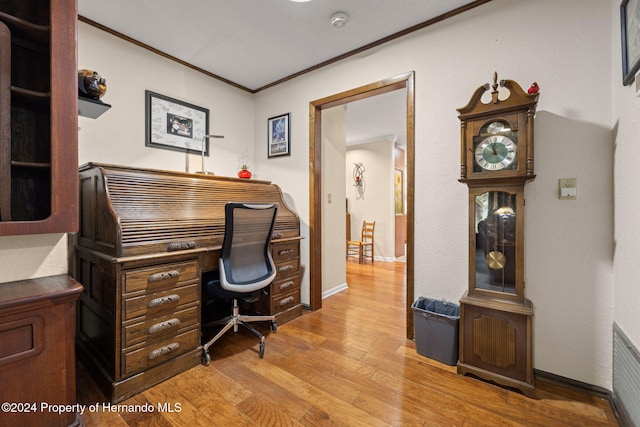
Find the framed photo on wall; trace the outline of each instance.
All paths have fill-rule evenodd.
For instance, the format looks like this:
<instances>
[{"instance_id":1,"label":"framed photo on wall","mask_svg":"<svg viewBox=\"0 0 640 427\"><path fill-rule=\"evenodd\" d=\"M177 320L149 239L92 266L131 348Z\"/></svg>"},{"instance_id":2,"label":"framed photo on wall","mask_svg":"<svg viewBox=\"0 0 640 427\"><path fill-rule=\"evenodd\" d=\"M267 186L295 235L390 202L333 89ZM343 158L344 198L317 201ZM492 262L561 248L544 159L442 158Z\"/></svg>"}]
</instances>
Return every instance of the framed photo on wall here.
<instances>
[{"instance_id":1,"label":"framed photo on wall","mask_svg":"<svg viewBox=\"0 0 640 427\"><path fill-rule=\"evenodd\" d=\"M277 116L268 119L268 158L290 155L290 113Z\"/></svg>"},{"instance_id":2,"label":"framed photo on wall","mask_svg":"<svg viewBox=\"0 0 640 427\"><path fill-rule=\"evenodd\" d=\"M640 0L623 0L620 7L621 19L622 62L623 78L623 84L626 86L633 82L636 74L640 68L640 8L638 4Z\"/></svg>"},{"instance_id":3,"label":"framed photo on wall","mask_svg":"<svg viewBox=\"0 0 640 427\"><path fill-rule=\"evenodd\" d=\"M146 90L145 92L146 102L145 116L146 122L146 146L198 154L209 155L209 141L203 137L209 133L209 110L204 108Z\"/></svg>"},{"instance_id":4,"label":"framed photo on wall","mask_svg":"<svg viewBox=\"0 0 640 427\"><path fill-rule=\"evenodd\" d=\"M400 169L394 169L394 198L395 214L400 215L404 214L404 184L403 171Z\"/></svg>"}]
</instances>

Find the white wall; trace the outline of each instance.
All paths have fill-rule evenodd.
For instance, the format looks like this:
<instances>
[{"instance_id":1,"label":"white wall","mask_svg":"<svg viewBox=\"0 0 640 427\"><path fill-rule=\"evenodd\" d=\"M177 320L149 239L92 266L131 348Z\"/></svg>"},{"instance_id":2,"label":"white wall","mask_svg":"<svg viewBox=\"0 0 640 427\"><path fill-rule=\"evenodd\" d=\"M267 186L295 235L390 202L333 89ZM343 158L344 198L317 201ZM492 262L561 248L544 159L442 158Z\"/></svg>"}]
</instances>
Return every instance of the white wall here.
<instances>
[{"instance_id":1,"label":"white wall","mask_svg":"<svg viewBox=\"0 0 640 427\"><path fill-rule=\"evenodd\" d=\"M251 94L220 82L132 44L109 35L103 31L79 22L78 51L78 67L96 70L107 80L107 91L101 100L113 107L97 119L79 117L79 163L97 162L180 171L186 171L186 155L179 152L145 146L145 89L204 108L209 109L210 124L209 130L211 134L224 135L225 139L210 139L211 155L205 158L205 169L219 175L235 176L241 167L241 155L246 152L249 158L249 166L253 173L254 162L253 103ZM201 156L189 155L189 172L201 171Z\"/></svg>"},{"instance_id":2,"label":"white wall","mask_svg":"<svg viewBox=\"0 0 640 427\"><path fill-rule=\"evenodd\" d=\"M394 238L395 230L393 188L394 184L393 143L386 140L347 147L345 167L346 183L345 189L349 205L349 212L351 216L351 235L353 240L359 240L363 220L376 222L374 233L375 253L375 259L393 260L395 255ZM358 187L354 187L352 176L355 163L362 163L365 167L364 177L366 185L365 192L361 194Z\"/></svg>"},{"instance_id":3,"label":"white wall","mask_svg":"<svg viewBox=\"0 0 640 427\"><path fill-rule=\"evenodd\" d=\"M622 76L620 37L620 0L611 0L610 9L612 34L611 41L611 53L613 68L611 88L613 112L610 125L614 130L614 204L614 261L613 266L615 278L614 295L614 319L635 345L636 349L640 348L640 311L637 306L640 301L640 228L638 219L640 210L640 192L637 187L640 180L640 98L635 95L633 86L623 87Z\"/></svg>"},{"instance_id":4,"label":"white wall","mask_svg":"<svg viewBox=\"0 0 640 427\"><path fill-rule=\"evenodd\" d=\"M346 287L346 246L345 242L346 228L344 203L345 197L345 191L344 187L345 177L339 173L322 175L322 187L326 195L321 202L322 212L322 241L325 243L322 248L322 257L323 261L322 275L323 279L322 288L323 296L330 295ZM322 138L322 158L331 164L340 165L345 164L346 130L346 111L344 105L323 110L321 128Z\"/></svg>"},{"instance_id":5,"label":"white wall","mask_svg":"<svg viewBox=\"0 0 640 427\"><path fill-rule=\"evenodd\" d=\"M416 101L415 294L457 300L467 287L467 187L459 182L459 122L455 109L465 105L476 87L490 81L495 70L501 78L514 79L526 88L535 80L541 88L536 125L536 178L526 188L526 291L535 308L535 368L607 388L611 387L611 326L613 317L612 240L613 221L612 192L611 77L611 8L600 0L530 1L496 0L396 41L257 94L255 106L255 135L261 135L266 118L278 112L292 111L292 150L303 154L287 159L286 166L264 161L258 168L277 182L287 183L287 190L295 201L304 223L309 221L308 166L309 102L412 70L415 74ZM557 197L558 178L578 178L578 200L561 202ZM589 43L584 42L584 34L589 34Z\"/></svg>"},{"instance_id":6,"label":"white wall","mask_svg":"<svg viewBox=\"0 0 640 427\"><path fill-rule=\"evenodd\" d=\"M68 268L67 253L67 234L56 233L52 234L17 236L8 236L0 237L0 283L36 278L67 273Z\"/></svg>"}]
</instances>

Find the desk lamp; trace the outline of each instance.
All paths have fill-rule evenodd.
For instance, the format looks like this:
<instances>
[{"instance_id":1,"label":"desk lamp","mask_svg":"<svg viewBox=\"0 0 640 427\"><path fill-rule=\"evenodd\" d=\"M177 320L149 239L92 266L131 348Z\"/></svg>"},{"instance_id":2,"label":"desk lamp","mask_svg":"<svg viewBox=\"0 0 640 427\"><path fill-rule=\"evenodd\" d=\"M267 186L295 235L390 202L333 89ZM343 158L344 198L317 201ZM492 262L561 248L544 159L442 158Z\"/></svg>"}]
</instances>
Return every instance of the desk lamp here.
<instances>
[{"instance_id":1,"label":"desk lamp","mask_svg":"<svg viewBox=\"0 0 640 427\"><path fill-rule=\"evenodd\" d=\"M205 141L208 139L215 138L220 139L224 139L224 135L204 135L202 139L201 146L201 171L196 172L196 173L203 174L213 174L206 171L205 170L204 164L205 152L205 146L206 148Z\"/></svg>"}]
</instances>

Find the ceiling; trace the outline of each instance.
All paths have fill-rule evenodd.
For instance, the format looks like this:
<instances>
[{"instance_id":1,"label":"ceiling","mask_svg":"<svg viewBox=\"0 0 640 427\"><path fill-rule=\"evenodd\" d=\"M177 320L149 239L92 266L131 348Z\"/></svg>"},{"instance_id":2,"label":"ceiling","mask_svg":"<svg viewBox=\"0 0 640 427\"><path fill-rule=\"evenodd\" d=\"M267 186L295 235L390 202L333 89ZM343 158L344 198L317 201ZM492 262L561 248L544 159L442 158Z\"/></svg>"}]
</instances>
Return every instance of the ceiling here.
<instances>
[{"instance_id":1,"label":"ceiling","mask_svg":"<svg viewBox=\"0 0 640 427\"><path fill-rule=\"evenodd\" d=\"M283 0L78 0L78 15L245 88L254 91L390 36L477 1L463 0L314 0L302 3ZM344 12L350 17L346 26L338 29L331 26L330 19L335 12Z\"/></svg>"},{"instance_id":2,"label":"ceiling","mask_svg":"<svg viewBox=\"0 0 640 427\"><path fill-rule=\"evenodd\" d=\"M78 12L82 20L98 25L179 60L250 92L255 92L355 53L363 51L384 41L423 27L444 17L488 1L482 0L316 0L302 3L285 0L78 0ZM347 141L364 142L377 138L398 139L400 144L404 143L406 91L375 97L350 104L347 115L348 128ZM349 15L348 24L342 28L332 26L329 19L338 11Z\"/></svg>"}]
</instances>

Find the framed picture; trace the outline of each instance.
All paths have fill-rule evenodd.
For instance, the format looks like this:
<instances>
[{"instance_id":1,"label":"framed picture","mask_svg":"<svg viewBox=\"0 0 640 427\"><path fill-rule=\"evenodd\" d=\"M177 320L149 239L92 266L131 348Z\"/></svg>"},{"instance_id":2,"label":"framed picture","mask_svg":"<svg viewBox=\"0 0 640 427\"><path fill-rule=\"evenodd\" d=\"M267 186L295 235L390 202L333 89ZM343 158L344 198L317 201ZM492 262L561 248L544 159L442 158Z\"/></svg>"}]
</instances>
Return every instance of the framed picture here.
<instances>
[{"instance_id":1,"label":"framed picture","mask_svg":"<svg viewBox=\"0 0 640 427\"><path fill-rule=\"evenodd\" d=\"M403 171L400 169L394 169L394 196L395 214L399 215L404 214L404 186Z\"/></svg>"},{"instance_id":2,"label":"framed picture","mask_svg":"<svg viewBox=\"0 0 640 427\"><path fill-rule=\"evenodd\" d=\"M634 77L636 73L640 68L640 8L638 4L640 0L623 0L620 7L621 17L622 64L623 76L623 83L626 87L634 81Z\"/></svg>"},{"instance_id":3,"label":"framed picture","mask_svg":"<svg viewBox=\"0 0 640 427\"><path fill-rule=\"evenodd\" d=\"M290 113L289 113L273 117L268 119L268 158L274 157L290 155Z\"/></svg>"},{"instance_id":4,"label":"framed picture","mask_svg":"<svg viewBox=\"0 0 640 427\"><path fill-rule=\"evenodd\" d=\"M199 154L209 155L209 141L203 137L209 133L209 110L146 90L145 94L146 98L146 146Z\"/></svg>"}]
</instances>

